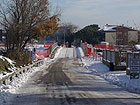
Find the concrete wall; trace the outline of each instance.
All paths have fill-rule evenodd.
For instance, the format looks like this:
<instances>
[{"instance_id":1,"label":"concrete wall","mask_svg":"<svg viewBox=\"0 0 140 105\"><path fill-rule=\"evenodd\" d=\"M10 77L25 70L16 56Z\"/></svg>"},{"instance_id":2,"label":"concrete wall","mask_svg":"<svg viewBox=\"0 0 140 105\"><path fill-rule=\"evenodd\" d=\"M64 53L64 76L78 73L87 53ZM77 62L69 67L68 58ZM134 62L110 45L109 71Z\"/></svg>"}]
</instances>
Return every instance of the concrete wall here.
<instances>
[{"instance_id":1,"label":"concrete wall","mask_svg":"<svg viewBox=\"0 0 140 105\"><path fill-rule=\"evenodd\" d=\"M111 44L116 44L116 32L105 32L105 41L110 43ZM128 31L128 43L132 41L137 42L138 42L138 31Z\"/></svg>"},{"instance_id":2,"label":"concrete wall","mask_svg":"<svg viewBox=\"0 0 140 105\"><path fill-rule=\"evenodd\" d=\"M110 43L111 44L116 44L116 32L105 32L105 41Z\"/></svg>"},{"instance_id":3,"label":"concrete wall","mask_svg":"<svg viewBox=\"0 0 140 105\"><path fill-rule=\"evenodd\" d=\"M128 34L128 43L132 41L137 42L138 42L138 31L129 31Z\"/></svg>"}]
</instances>

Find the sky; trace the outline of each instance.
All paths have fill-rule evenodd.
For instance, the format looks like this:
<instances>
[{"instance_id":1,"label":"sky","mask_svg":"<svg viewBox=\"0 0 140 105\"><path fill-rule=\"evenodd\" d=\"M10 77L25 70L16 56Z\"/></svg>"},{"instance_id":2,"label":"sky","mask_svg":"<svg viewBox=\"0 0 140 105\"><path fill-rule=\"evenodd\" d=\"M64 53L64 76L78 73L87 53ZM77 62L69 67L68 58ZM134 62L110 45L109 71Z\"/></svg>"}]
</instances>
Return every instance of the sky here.
<instances>
[{"instance_id":1,"label":"sky","mask_svg":"<svg viewBox=\"0 0 140 105\"><path fill-rule=\"evenodd\" d=\"M61 21L64 22L70 22L73 24L77 25L81 28L91 24L98 24L102 29L105 24L110 24L121 25L123 24L127 26L136 28L140 29L140 0L50 0L52 7L58 7L60 8L62 13L61 17Z\"/></svg>"}]
</instances>

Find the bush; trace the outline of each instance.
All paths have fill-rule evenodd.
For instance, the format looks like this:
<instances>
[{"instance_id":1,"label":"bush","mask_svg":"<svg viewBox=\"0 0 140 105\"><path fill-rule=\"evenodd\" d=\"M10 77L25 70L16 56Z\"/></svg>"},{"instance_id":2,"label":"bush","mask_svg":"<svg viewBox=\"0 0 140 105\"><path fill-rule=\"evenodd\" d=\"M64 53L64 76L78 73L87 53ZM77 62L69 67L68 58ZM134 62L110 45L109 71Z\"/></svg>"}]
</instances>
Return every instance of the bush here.
<instances>
[{"instance_id":1,"label":"bush","mask_svg":"<svg viewBox=\"0 0 140 105\"><path fill-rule=\"evenodd\" d=\"M25 64L31 63L31 56L27 53L23 52L25 51L14 50L9 52L8 52L7 56L11 59L15 61L16 62L16 66L21 66Z\"/></svg>"},{"instance_id":2,"label":"bush","mask_svg":"<svg viewBox=\"0 0 140 105\"><path fill-rule=\"evenodd\" d=\"M2 71L7 72L12 72L8 69L12 67L12 65L5 59L6 60L2 60L5 58L1 59L0 60L0 72L4 72Z\"/></svg>"}]
</instances>

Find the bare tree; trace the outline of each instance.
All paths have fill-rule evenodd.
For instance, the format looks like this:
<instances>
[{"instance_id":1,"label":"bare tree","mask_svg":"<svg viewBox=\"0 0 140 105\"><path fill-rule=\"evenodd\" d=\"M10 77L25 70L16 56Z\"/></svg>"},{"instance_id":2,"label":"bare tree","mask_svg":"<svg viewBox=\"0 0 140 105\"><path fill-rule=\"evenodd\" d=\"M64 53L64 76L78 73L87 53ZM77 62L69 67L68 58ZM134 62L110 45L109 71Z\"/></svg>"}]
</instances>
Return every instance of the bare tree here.
<instances>
[{"instance_id":1,"label":"bare tree","mask_svg":"<svg viewBox=\"0 0 140 105\"><path fill-rule=\"evenodd\" d=\"M49 33L51 33L57 28L59 19L59 14L56 14L52 16L50 13L49 4L48 0L7 0L3 0L3 2L1 5L0 12L0 16L1 20L0 23L3 27L6 32L6 41L7 51L18 49L19 50L23 50L27 42L33 38L37 36L41 37L45 36Z\"/></svg>"},{"instance_id":2,"label":"bare tree","mask_svg":"<svg viewBox=\"0 0 140 105\"><path fill-rule=\"evenodd\" d=\"M71 23L62 23L61 28L67 32L68 33L75 33L77 31L78 27L78 26Z\"/></svg>"},{"instance_id":3,"label":"bare tree","mask_svg":"<svg viewBox=\"0 0 140 105\"><path fill-rule=\"evenodd\" d=\"M74 36L73 36L76 31L77 31L78 27L78 26L71 23L63 23L61 27L60 26L62 33L62 35L65 35L62 37L66 37L62 39L65 39L65 41L69 41L70 42L74 40Z\"/></svg>"}]
</instances>

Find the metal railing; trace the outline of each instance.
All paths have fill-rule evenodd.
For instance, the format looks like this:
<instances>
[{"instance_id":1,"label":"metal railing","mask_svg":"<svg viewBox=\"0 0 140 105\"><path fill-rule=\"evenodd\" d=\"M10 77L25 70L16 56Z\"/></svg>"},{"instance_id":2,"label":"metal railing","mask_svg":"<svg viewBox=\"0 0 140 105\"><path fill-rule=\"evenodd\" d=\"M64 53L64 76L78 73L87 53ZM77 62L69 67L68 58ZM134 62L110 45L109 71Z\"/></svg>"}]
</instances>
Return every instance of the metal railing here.
<instances>
[{"instance_id":1,"label":"metal railing","mask_svg":"<svg viewBox=\"0 0 140 105\"><path fill-rule=\"evenodd\" d=\"M27 71L33 67L37 66L41 64L42 64L42 62L44 61L40 60L38 61L37 61L27 66L23 67L16 71L15 71L12 73L6 76L1 79L0 78L0 83L6 85L7 85L7 80L10 80L12 83L12 81L14 77L18 77L20 73L21 74L28 72Z\"/></svg>"},{"instance_id":2,"label":"metal railing","mask_svg":"<svg viewBox=\"0 0 140 105\"><path fill-rule=\"evenodd\" d=\"M53 53L53 51L56 47L56 46L59 44L55 43L49 48L51 53L52 51Z\"/></svg>"},{"instance_id":3,"label":"metal railing","mask_svg":"<svg viewBox=\"0 0 140 105\"><path fill-rule=\"evenodd\" d=\"M58 44L57 42L55 43L49 48L50 52L49 58L50 56L50 59L55 49L57 48Z\"/></svg>"},{"instance_id":4,"label":"metal railing","mask_svg":"<svg viewBox=\"0 0 140 105\"><path fill-rule=\"evenodd\" d=\"M12 81L14 77L18 77L20 73L21 74L28 72L27 71L33 67L37 66L41 64L42 64L43 60L39 60L39 61L34 62L27 66L21 68L16 71L15 71L12 73L6 76L4 76L1 80L0 78L0 83L6 85L7 85L7 80L10 80L12 83ZM57 43L54 43L49 49L51 53L52 53L57 46Z\"/></svg>"}]
</instances>

